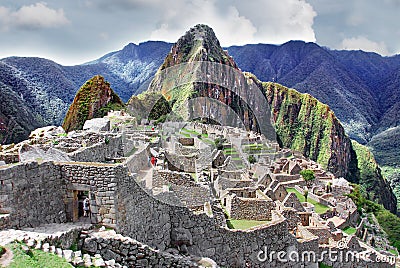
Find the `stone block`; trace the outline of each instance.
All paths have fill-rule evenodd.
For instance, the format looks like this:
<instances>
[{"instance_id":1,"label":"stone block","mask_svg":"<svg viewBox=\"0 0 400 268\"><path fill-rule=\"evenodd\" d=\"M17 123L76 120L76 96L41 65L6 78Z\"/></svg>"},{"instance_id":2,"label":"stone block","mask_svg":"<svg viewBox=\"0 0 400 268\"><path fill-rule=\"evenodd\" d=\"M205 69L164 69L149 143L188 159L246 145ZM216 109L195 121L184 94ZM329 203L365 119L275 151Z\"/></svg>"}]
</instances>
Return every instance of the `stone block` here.
<instances>
[{"instance_id":1,"label":"stone block","mask_svg":"<svg viewBox=\"0 0 400 268\"><path fill-rule=\"evenodd\" d=\"M69 262L71 262L74 256L74 255L72 250L63 250L63 257Z\"/></svg>"}]
</instances>

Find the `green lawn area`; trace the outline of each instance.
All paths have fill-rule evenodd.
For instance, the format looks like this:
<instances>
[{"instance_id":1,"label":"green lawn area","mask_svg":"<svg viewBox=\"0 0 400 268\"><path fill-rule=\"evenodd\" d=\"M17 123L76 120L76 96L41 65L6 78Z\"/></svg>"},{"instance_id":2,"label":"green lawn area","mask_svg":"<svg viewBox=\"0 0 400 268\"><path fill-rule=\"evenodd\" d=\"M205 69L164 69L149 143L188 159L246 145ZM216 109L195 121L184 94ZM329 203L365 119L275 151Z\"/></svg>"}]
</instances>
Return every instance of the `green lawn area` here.
<instances>
[{"instance_id":1,"label":"green lawn area","mask_svg":"<svg viewBox=\"0 0 400 268\"><path fill-rule=\"evenodd\" d=\"M215 145L214 141L208 138L203 138L202 141L206 143L211 145Z\"/></svg>"},{"instance_id":2,"label":"green lawn area","mask_svg":"<svg viewBox=\"0 0 400 268\"><path fill-rule=\"evenodd\" d=\"M398 254L396 250L392 249L391 249L388 251L396 256L398 256Z\"/></svg>"},{"instance_id":3,"label":"green lawn area","mask_svg":"<svg viewBox=\"0 0 400 268\"><path fill-rule=\"evenodd\" d=\"M40 250L36 250L32 249L27 253L22 250L21 245L17 243L7 245L7 248L11 249L14 255L12 263L7 267L12 268L55 268L53 267L62 268L69 268L73 266L64 259L57 256L57 255L50 253L46 253Z\"/></svg>"},{"instance_id":4,"label":"green lawn area","mask_svg":"<svg viewBox=\"0 0 400 268\"><path fill-rule=\"evenodd\" d=\"M182 132L180 132L180 134L187 138L190 138L192 136L190 134Z\"/></svg>"},{"instance_id":5,"label":"green lawn area","mask_svg":"<svg viewBox=\"0 0 400 268\"><path fill-rule=\"evenodd\" d=\"M198 136L196 135L200 135L202 134L194 130L190 130L185 128L182 128L181 131L191 134L195 135Z\"/></svg>"},{"instance_id":6,"label":"green lawn area","mask_svg":"<svg viewBox=\"0 0 400 268\"><path fill-rule=\"evenodd\" d=\"M234 155L239 154L235 151L227 151L229 152L224 152L224 154L228 156L229 155Z\"/></svg>"},{"instance_id":7,"label":"green lawn area","mask_svg":"<svg viewBox=\"0 0 400 268\"><path fill-rule=\"evenodd\" d=\"M356 233L356 228L348 226L349 227L344 228L343 231L344 232L349 235L352 235Z\"/></svg>"},{"instance_id":8,"label":"green lawn area","mask_svg":"<svg viewBox=\"0 0 400 268\"><path fill-rule=\"evenodd\" d=\"M332 268L332 267L327 265L323 263L319 263L319 268Z\"/></svg>"},{"instance_id":9,"label":"green lawn area","mask_svg":"<svg viewBox=\"0 0 400 268\"><path fill-rule=\"evenodd\" d=\"M329 208L329 207L319 203L310 198L309 197L307 201L315 206L315 212L319 214L325 213ZM286 188L287 192L290 193L292 192L296 194L297 198L301 201L299 202L305 202L305 199L303 195L294 188Z\"/></svg>"},{"instance_id":10,"label":"green lawn area","mask_svg":"<svg viewBox=\"0 0 400 268\"><path fill-rule=\"evenodd\" d=\"M268 221L264 221L246 220L235 220L231 219L227 221L227 224L230 229L239 229L243 230L248 229L252 227L268 223Z\"/></svg>"}]
</instances>

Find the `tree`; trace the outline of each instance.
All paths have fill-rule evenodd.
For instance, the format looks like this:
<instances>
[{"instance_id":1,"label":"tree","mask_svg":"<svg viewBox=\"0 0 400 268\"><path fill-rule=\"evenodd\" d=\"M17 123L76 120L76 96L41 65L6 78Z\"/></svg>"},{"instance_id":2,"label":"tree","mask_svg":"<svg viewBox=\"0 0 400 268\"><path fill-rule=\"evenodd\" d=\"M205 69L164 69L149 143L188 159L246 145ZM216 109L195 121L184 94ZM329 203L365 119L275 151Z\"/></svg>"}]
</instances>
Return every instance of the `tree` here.
<instances>
[{"instance_id":1,"label":"tree","mask_svg":"<svg viewBox=\"0 0 400 268\"><path fill-rule=\"evenodd\" d=\"M332 192L332 183L330 182L328 182L326 188L326 192L328 193Z\"/></svg>"},{"instance_id":2,"label":"tree","mask_svg":"<svg viewBox=\"0 0 400 268\"><path fill-rule=\"evenodd\" d=\"M303 193L305 200L305 202L307 202L308 194L309 193L308 190L304 190L304 193Z\"/></svg>"},{"instance_id":3,"label":"tree","mask_svg":"<svg viewBox=\"0 0 400 268\"><path fill-rule=\"evenodd\" d=\"M223 148L223 143L226 142L226 139L222 138L216 138L214 142L217 149L218 150L222 150Z\"/></svg>"},{"instance_id":4,"label":"tree","mask_svg":"<svg viewBox=\"0 0 400 268\"><path fill-rule=\"evenodd\" d=\"M252 164L256 163L257 160L256 159L254 156L255 155L249 155L248 160L250 164Z\"/></svg>"},{"instance_id":5,"label":"tree","mask_svg":"<svg viewBox=\"0 0 400 268\"><path fill-rule=\"evenodd\" d=\"M310 170L304 170L300 171L300 174L306 182L308 188L309 187L310 187L315 179L314 171Z\"/></svg>"}]
</instances>

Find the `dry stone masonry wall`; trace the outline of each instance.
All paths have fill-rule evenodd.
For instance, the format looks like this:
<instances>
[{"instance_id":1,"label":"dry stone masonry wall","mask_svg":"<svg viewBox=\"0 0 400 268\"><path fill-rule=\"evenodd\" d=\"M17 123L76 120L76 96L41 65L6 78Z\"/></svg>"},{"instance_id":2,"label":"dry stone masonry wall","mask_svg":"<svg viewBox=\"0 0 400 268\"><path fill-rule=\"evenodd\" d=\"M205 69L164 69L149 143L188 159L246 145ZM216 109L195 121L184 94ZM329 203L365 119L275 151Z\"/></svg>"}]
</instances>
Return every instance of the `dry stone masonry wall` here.
<instances>
[{"instance_id":1,"label":"dry stone masonry wall","mask_svg":"<svg viewBox=\"0 0 400 268\"><path fill-rule=\"evenodd\" d=\"M259 229L249 231L229 230L223 227L224 218L219 217L215 209L213 218L204 214L195 215L189 209L166 204L156 199L143 190L136 181L123 176L118 184L117 203L117 232L147 244L155 248L163 250L169 247L174 247L182 251L186 251L197 256L208 257L213 259L222 266L241 267L248 265L252 267L264 267L265 263L258 263L256 257L257 253L266 246L271 250L284 251L296 250L298 244L294 236L289 233L287 223L283 217L274 218L270 224L264 225ZM275 259L269 267L296 267L293 263L288 264L278 263ZM313 240L304 243L303 247L309 246L314 250L318 251L318 243Z\"/></svg>"},{"instance_id":2,"label":"dry stone masonry wall","mask_svg":"<svg viewBox=\"0 0 400 268\"><path fill-rule=\"evenodd\" d=\"M40 164L35 162L24 164L19 164L0 168L0 205L5 211L2 212L9 212L9 219L7 222L7 227L11 228L32 227L47 223L56 223L67 222L63 198L66 192L67 187L66 182L62 180L60 168L51 162L47 162Z\"/></svg>"}]
</instances>

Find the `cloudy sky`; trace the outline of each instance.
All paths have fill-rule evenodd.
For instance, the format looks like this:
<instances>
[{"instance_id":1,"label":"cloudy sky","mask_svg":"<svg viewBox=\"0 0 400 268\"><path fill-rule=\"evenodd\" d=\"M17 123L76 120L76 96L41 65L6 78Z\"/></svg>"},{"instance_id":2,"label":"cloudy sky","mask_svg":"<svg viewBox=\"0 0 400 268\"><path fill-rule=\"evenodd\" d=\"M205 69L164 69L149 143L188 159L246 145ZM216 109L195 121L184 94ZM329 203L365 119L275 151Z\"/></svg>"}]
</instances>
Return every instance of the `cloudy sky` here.
<instances>
[{"instance_id":1,"label":"cloudy sky","mask_svg":"<svg viewBox=\"0 0 400 268\"><path fill-rule=\"evenodd\" d=\"M111 51L119 50L130 42L137 43L149 40L160 40L174 42L192 26L198 23L204 23L212 27L223 46L238 45L253 43L261 43L280 44L290 40L302 40L312 42L335 49L359 49L376 52L383 55L400 54L400 0L254 0L250 1L236 0L74 0L54 0L40 1L18 0L0 0L0 58L11 56L36 56L48 58L65 65L80 64L97 58Z\"/></svg>"}]
</instances>

